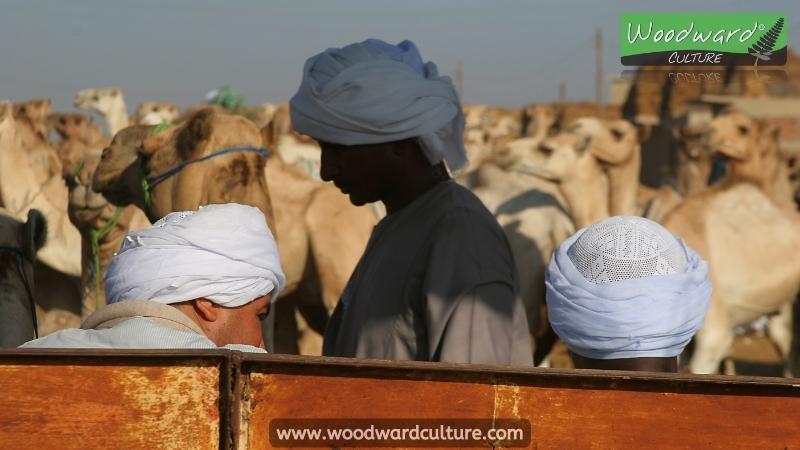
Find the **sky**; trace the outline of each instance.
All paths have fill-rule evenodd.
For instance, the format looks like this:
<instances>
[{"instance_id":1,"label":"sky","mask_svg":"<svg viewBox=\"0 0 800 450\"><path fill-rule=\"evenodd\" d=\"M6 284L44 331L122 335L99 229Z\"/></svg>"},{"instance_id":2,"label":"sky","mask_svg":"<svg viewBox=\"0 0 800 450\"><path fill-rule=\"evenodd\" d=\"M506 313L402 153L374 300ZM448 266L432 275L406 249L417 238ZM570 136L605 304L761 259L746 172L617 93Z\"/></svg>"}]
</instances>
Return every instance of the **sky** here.
<instances>
[{"instance_id":1,"label":"sky","mask_svg":"<svg viewBox=\"0 0 800 450\"><path fill-rule=\"evenodd\" d=\"M0 0L0 99L21 100L37 97L51 97L54 111L73 111L71 100L78 90L91 87L122 86L129 111L144 101L168 101L184 107L202 102L206 92L225 83L243 95L248 105L287 102L298 87L304 60L328 47L339 47L368 38L379 38L394 44L408 38L417 44L425 60L436 62L441 74L453 76L459 63L463 65L465 103L480 103L511 107L557 99L559 82L565 80L568 100L591 100L595 98L595 31L600 28L603 34L603 74L606 79L618 77L624 68L619 62L618 41L619 16L625 12L653 11L698 12L780 12L787 15L790 47L800 48L800 4L795 0L760 0L754 9L752 1L710 0L631 1L419 0L387 1L379 0Z\"/></svg>"}]
</instances>

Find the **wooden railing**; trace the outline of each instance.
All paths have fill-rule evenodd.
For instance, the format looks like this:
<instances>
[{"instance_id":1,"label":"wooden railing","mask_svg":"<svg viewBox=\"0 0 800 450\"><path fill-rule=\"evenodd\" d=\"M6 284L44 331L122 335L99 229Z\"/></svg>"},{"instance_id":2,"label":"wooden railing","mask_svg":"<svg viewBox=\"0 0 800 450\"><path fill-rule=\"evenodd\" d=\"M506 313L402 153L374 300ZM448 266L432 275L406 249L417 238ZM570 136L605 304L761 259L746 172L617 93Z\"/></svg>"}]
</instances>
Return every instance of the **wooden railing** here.
<instances>
[{"instance_id":1,"label":"wooden railing","mask_svg":"<svg viewBox=\"0 0 800 450\"><path fill-rule=\"evenodd\" d=\"M270 425L274 419L449 419L524 419L530 423L529 446L535 448L636 448L800 448L800 379L704 376L603 371L588 371L379 361L244 354L223 350L201 351L143 351L9 350L0 352L0 448L31 449L103 448L259 449L281 444L271 439Z\"/></svg>"}]
</instances>

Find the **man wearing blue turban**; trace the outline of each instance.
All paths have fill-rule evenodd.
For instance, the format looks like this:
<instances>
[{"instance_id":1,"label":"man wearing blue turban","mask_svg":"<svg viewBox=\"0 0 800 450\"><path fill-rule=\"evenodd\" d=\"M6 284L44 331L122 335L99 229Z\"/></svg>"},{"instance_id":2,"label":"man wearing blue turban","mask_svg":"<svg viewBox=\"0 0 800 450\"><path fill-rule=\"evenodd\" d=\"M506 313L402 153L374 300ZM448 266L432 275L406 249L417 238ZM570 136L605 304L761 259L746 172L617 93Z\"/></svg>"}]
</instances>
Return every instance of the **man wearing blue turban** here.
<instances>
[{"instance_id":1,"label":"man wearing blue turban","mask_svg":"<svg viewBox=\"0 0 800 450\"><path fill-rule=\"evenodd\" d=\"M709 305L711 290L707 263L692 249L657 223L641 217L619 216L606 219L581 230L561 244L554 253L545 276L548 317L554 330L566 344L577 368L677 372L677 357L702 325Z\"/></svg>"},{"instance_id":2,"label":"man wearing blue turban","mask_svg":"<svg viewBox=\"0 0 800 450\"><path fill-rule=\"evenodd\" d=\"M323 350L324 355L366 358L504 364L533 364L525 312L518 293L515 267L506 237L493 216L471 192L452 181L447 169L457 171L467 164L463 141L464 119L458 96L449 78L440 76L434 63L424 63L415 45L408 40L393 46L378 39L326 50L306 61L300 88L289 104L294 130L317 139L321 146L321 178L334 183L356 206L382 200L389 214L376 226L366 248L326 328Z\"/></svg>"}]
</instances>

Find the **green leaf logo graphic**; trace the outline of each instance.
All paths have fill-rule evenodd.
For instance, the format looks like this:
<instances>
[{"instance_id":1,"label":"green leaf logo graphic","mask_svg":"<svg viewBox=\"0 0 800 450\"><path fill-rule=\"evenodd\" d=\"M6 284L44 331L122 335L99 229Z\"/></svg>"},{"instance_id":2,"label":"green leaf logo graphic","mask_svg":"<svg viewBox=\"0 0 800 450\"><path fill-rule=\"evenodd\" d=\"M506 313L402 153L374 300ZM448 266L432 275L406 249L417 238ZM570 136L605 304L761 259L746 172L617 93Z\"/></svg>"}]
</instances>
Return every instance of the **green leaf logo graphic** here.
<instances>
[{"instance_id":1,"label":"green leaf logo graphic","mask_svg":"<svg viewBox=\"0 0 800 450\"><path fill-rule=\"evenodd\" d=\"M765 34L760 37L756 44L748 48L748 53L755 57L754 66L757 66L759 60L769 61L776 42L781 33L784 23L784 19L782 16Z\"/></svg>"}]
</instances>

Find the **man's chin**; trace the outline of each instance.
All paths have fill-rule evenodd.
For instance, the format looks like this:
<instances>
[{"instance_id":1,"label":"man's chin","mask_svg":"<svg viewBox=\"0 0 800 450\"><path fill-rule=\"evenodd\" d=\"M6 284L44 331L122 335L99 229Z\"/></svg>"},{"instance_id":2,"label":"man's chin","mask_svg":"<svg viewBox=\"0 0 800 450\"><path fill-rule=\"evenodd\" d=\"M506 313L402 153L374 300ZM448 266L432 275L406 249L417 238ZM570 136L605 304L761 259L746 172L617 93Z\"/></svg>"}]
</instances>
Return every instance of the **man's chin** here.
<instances>
[{"instance_id":1,"label":"man's chin","mask_svg":"<svg viewBox=\"0 0 800 450\"><path fill-rule=\"evenodd\" d=\"M356 193L347 193L349 199L351 203L355 206L362 206L379 200L380 199L371 198L374 196L368 196Z\"/></svg>"}]
</instances>

